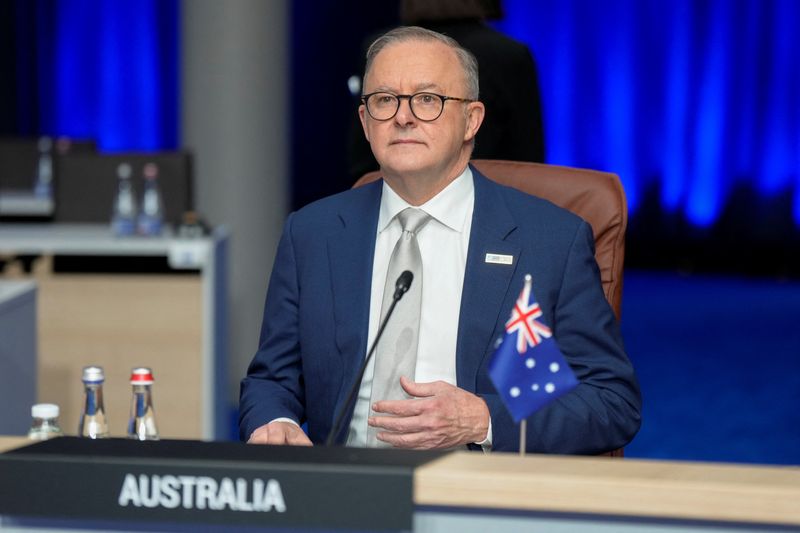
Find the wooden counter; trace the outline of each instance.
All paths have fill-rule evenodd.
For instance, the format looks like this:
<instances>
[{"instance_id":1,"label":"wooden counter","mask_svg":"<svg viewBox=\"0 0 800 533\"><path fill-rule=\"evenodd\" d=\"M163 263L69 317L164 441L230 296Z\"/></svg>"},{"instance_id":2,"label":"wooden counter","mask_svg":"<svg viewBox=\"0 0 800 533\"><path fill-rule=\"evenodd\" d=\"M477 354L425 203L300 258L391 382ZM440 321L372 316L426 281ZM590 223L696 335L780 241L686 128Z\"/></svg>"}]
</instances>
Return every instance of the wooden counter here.
<instances>
[{"instance_id":1,"label":"wooden counter","mask_svg":"<svg viewBox=\"0 0 800 533\"><path fill-rule=\"evenodd\" d=\"M520 457L513 454L483 455L465 452L458 452L418 468L415 472L414 500L416 505L652 517L674 519L800 525L800 467L776 467L598 458L543 456Z\"/></svg>"},{"instance_id":2,"label":"wooden counter","mask_svg":"<svg viewBox=\"0 0 800 533\"><path fill-rule=\"evenodd\" d=\"M32 441L28 440L27 437L15 436L0 436L0 453L2 453L15 448L30 444Z\"/></svg>"}]
</instances>

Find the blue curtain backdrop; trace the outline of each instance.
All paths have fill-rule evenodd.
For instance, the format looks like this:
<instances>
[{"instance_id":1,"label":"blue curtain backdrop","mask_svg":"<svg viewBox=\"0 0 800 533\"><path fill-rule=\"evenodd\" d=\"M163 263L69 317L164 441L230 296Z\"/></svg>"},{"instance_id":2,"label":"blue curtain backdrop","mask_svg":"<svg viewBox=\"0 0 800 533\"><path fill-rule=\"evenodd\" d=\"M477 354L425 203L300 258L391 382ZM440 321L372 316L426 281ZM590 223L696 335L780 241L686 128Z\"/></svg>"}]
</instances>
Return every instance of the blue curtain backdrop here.
<instances>
[{"instance_id":1,"label":"blue curtain backdrop","mask_svg":"<svg viewBox=\"0 0 800 533\"><path fill-rule=\"evenodd\" d=\"M800 38L800 2L793 0L676 0L669 2L630 0L505 0L506 18L495 27L531 46L539 62L549 163L606 169L622 176L632 214L636 214L644 192L656 186L664 210L681 213L695 226L706 227L717 221L733 188L746 186L765 198L792 193L794 222L800 225Z\"/></svg>"},{"instance_id":2,"label":"blue curtain backdrop","mask_svg":"<svg viewBox=\"0 0 800 533\"><path fill-rule=\"evenodd\" d=\"M178 0L17 0L15 4L17 20L17 92L20 102L19 131L23 133L61 135L96 139L101 150L144 150L173 149L178 146L179 37Z\"/></svg>"},{"instance_id":3,"label":"blue curtain backdrop","mask_svg":"<svg viewBox=\"0 0 800 533\"><path fill-rule=\"evenodd\" d=\"M679 214L700 228L715 223L733 190L744 185L764 199L792 193L794 220L800 225L800 38L800 2L793 0L677 0L670 2L627 0L562 0L505 0L506 18L496 24L499 29L529 44L539 60L549 162L611 170L621 175L634 216L646 191L656 189L663 209ZM17 34L18 69L32 71L17 77L20 132L97 138L101 150L170 149L178 146L179 17L177 0L15 0L19 21L34 20L35 41L24 30Z\"/></svg>"}]
</instances>

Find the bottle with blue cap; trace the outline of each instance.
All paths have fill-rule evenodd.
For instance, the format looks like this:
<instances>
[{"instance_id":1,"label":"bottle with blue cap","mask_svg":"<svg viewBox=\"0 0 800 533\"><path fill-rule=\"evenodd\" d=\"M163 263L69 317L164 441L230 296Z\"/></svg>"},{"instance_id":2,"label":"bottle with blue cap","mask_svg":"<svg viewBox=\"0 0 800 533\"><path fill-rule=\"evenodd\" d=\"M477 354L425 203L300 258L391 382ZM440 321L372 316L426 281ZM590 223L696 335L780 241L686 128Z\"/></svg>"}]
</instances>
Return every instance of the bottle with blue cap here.
<instances>
[{"instance_id":1,"label":"bottle with blue cap","mask_svg":"<svg viewBox=\"0 0 800 533\"><path fill-rule=\"evenodd\" d=\"M84 386L84 406L79 425L78 436L93 439L108 438L109 434L103 399L103 394L104 372L102 367L96 366L88 366L83 369L82 379Z\"/></svg>"},{"instance_id":2,"label":"bottle with blue cap","mask_svg":"<svg viewBox=\"0 0 800 533\"><path fill-rule=\"evenodd\" d=\"M53 167L52 154L53 142L51 137L47 136L41 136L37 143L39 154L34 191L35 196L39 198L52 199L53 173Z\"/></svg>"},{"instance_id":3,"label":"bottle with blue cap","mask_svg":"<svg viewBox=\"0 0 800 533\"><path fill-rule=\"evenodd\" d=\"M119 236L130 236L136 233L137 214L138 210L131 179L132 173L132 168L130 164L126 163L121 163L117 168L118 188L116 196L114 200L111 224L114 235Z\"/></svg>"}]
</instances>

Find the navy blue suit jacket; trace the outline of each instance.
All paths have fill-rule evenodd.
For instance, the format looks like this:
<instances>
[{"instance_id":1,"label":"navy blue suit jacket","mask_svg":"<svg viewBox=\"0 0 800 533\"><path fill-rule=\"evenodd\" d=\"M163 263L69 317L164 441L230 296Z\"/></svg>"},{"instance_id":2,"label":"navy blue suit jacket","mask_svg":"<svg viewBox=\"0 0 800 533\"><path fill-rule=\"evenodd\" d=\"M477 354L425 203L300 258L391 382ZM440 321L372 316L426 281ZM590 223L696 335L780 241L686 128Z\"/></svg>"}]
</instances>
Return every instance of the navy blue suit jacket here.
<instances>
[{"instance_id":1,"label":"navy blue suit jacket","mask_svg":"<svg viewBox=\"0 0 800 533\"><path fill-rule=\"evenodd\" d=\"M517 450L520 434L486 373L496 340L501 334L528 272L532 275L534 293L543 310L545 323L552 326L557 343L581 382L578 387L529 418L527 441L530 452L597 454L626 445L640 427L640 394L633 370L623 350L618 324L602 292L590 226L578 217L546 201L497 184L484 177L473 167L475 202L461 304L456 355L457 385L484 398L492 416L494 450ZM290 215L285 225L269 283L259 348L242 383L240 402L240 434L245 441L256 428L281 416L308 423L308 435L314 443L324 442L366 353L373 257L382 187L380 181L320 200ZM486 264L486 253L512 255L513 265ZM348 423L336 440L343 443Z\"/></svg>"}]
</instances>

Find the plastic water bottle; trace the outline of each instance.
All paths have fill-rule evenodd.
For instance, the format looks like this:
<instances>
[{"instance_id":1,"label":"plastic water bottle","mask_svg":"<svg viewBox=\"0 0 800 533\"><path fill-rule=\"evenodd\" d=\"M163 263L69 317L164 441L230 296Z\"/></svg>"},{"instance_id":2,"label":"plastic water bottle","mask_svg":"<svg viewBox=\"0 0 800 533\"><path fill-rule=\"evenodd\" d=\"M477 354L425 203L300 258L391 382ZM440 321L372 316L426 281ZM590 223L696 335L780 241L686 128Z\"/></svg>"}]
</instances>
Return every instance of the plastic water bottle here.
<instances>
[{"instance_id":1,"label":"plastic water bottle","mask_svg":"<svg viewBox=\"0 0 800 533\"><path fill-rule=\"evenodd\" d=\"M94 439L105 438L109 437L108 427L105 412L103 400L103 394L104 372L101 366L88 366L83 368L84 400L84 408L80 420L78 432L78 436Z\"/></svg>"},{"instance_id":2,"label":"plastic water bottle","mask_svg":"<svg viewBox=\"0 0 800 533\"><path fill-rule=\"evenodd\" d=\"M39 155L36 176L36 181L34 187L34 195L39 198L51 199L52 195L53 167L52 158L53 141L49 136L44 136L39 138L37 145Z\"/></svg>"},{"instance_id":3,"label":"plastic water bottle","mask_svg":"<svg viewBox=\"0 0 800 533\"><path fill-rule=\"evenodd\" d=\"M121 163L117 168L118 189L113 208L112 221L112 230L115 235L120 236L129 236L135 233L136 227L137 207L132 185L131 180L132 169L128 163Z\"/></svg>"},{"instance_id":4,"label":"plastic water bottle","mask_svg":"<svg viewBox=\"0 0 800 533\"><path fill-rule=\"evenodd\" d=\"M152 395L152 385L154 381L150 368L140 367L132 370L130 381L133 388L130 419L128 429L128 437L137 440L159 440L153 406Z\"/></svg>"},{"instance_id":5,"label":"plastic water bottle","mask_svg":"<svg viewBox=\"0 0 800 533\"><path fill-rule=\"evenodd\" d=\"M144 182L144 189L142 199L142 209L138 219L138 233L147 236L157 236L161 234L162 230L164 209L158 183L158 166L154 163L149 163L144 166L143 172Z\"/></svg>"},{"instance_id":6,"label":"plastic water bottle","mask_svg":"<svg viewBox=\"0 0 800 533\"><path fill-rule=\"evenodd\" d=\"M28 433L28 439L36 441L47 440L54 437L63 436L63 432L59 426L57 419L59 415L59 406L54 404L48 404L37 404L32 406L31 412L33 419L32 425Z\"/></svg>"}]
</instances>

